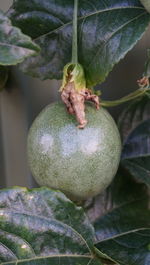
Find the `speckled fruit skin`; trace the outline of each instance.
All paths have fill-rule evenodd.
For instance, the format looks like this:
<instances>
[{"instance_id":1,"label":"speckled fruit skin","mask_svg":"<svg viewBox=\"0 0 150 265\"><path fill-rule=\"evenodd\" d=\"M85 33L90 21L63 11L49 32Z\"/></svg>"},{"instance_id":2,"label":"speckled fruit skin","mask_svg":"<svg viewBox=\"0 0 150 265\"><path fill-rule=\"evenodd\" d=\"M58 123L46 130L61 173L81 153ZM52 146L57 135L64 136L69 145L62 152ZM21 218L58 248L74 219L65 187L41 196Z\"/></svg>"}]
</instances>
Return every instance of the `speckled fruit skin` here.
<instances>
[{"instance_id":1,"label":"speckled fruit skin","mask_svg":"<svg viewBox=\"0 0 150 265\"><path fill-rule=\"evenodd\" d=\"M150 13L150 0L140 0L142 4L149 13Z\"/></svg>"},{"instance_id":2,"label":"speckled fruit skin","mask_svg":"<svg viewBox=\"0 0 150 265\"><path fill-rule=\"evenodd\" d=\"M88 123L85 129L77 129L75 117L67 113L65 107L62 103L54 103L49 105L40 113L31 126L28 137L28 159L32 173L39 185L46 186L63 191L67 196L73 200L83 200L96 195L104 190L111 182L117 170L120 158L121 146L120 136L116 124L108 112L104 109L96 110L93 105L86 105L86 116Z\"/></svg>"}]
</instances>

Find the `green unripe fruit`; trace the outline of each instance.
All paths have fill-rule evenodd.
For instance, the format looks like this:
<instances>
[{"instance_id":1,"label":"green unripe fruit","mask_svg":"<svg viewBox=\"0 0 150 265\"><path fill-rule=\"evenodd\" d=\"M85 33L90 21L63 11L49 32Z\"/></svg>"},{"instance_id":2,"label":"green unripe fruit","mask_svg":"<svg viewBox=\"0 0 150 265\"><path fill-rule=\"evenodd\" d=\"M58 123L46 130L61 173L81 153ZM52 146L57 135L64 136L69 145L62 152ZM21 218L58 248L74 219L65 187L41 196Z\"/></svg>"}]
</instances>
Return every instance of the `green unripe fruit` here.
<instances>
[{"instance_id":1,"label":"green unripe fruit","mask_svg":"<svg viewBox=\"0 0 150 265\"><path fill-rule=\"evenodd\" d=\"M108 112L104 109L97 110L91 105L86 105L86 115L88 122L86 128L82 130L77 128L75 124L75 117L67 113L65 107L62 103L54 103L47 106L39 115L35 120L29 132L28 139L28 157L32 173L39 185L46 186L63 191L67 196L74 200L83 200L96 195L104 190L111 182L117 170L120 158L121 148L120 136L116 124Z\"/></svg>"},{"instance_id":2,"label":"green unripe fruit","mask_svg":"<svg viewBox=\"0 0 150 265\"><path fill-rule=\"evenodd\" d=\"M149 13L150 13L150 0L140 0L142 4Z\"/></svg>"}]
</instances>

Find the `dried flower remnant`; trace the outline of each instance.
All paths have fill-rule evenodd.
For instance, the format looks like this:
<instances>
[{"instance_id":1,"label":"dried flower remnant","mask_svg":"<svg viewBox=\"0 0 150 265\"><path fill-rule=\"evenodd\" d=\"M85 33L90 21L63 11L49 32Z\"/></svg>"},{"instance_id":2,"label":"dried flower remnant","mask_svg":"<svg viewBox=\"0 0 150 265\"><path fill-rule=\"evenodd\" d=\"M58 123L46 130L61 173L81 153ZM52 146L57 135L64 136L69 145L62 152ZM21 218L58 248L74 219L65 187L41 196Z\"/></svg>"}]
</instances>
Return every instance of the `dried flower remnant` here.
<instances>
[{"instance_id":1,"label":"dried flower remnant","mask_svg":"<svg viewBox=\"0 0 150 265\"><path fill-rule=\"evenodd\" d=\"M150 83L149 82L149 78L146 76L143 77L139 80L137 80L138 85L143 88L145 87L149 87Z\"/></svg>"},{"instance_id":2,"label":"dried flower remnant","mask_svg":"<svg viewBox=\"0 0 150 265\"><path fill-rule=\"evenodd\" d=\"M86 88L86 84L83 69L81 65L77 64L72 71L68 71L72 65L70 64L71 65L67 65L66 69L64 69L64 76L63 83L61 89L61 96L62 100L65 104L69 113L75 115L78 122L79 123L78 128L83 129L86 125L88 121L86 120L85 113L85 101L90 101L94 103L97 110L100 106L99 97L95 94L93 94L92 90Z\"/></svg>"}]
</instances>

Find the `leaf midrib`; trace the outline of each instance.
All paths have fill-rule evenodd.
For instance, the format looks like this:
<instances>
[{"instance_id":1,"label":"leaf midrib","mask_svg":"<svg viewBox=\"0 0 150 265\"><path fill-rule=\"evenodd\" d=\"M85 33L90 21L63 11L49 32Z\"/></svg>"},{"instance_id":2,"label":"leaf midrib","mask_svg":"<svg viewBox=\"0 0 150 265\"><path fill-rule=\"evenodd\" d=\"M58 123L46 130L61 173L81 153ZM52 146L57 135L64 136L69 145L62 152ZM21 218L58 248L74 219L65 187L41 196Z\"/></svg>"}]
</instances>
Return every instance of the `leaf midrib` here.
<instances>
[{"instance_id":1,"label":"leaf midrib","mask_svg":"<svg viewBox=\"0 0 150 265\"><path fill-rule=\"evenodd\" d=\"M28 262L33 260L34 261L41 259L41 260L43 259L54 258L58 258L56 257L61 258L65 257L68 258L87 258L91 260L92 260L95 258L91 255L83 255L73 254L75 255L71 254L59 254L61 255L57 254L58 255L54 254L56 255L43 256L41 257L39 256L38 258L38 256L35 258L16 260L18 261L11 261L9 263L10 265L11 263L13 264L15 262L17 264L19 262ZM4 262L2 263L1 264L1 265L6 264L8 264L8 263L9 262Z\"/></svg>"},{"instance_id":2,"label":"leaf midrib","mask_svg":"<svg viewBox=\"0 0 150 265\"><path fill-rule=\"evenodd\" d=\"M25 212L21 213L16 211L12 211L8 208L5 209L1 208L0 209L1 210L5 212L6 209L11 213L22 215L24 214L28 216L34 217L40 219L38 218L46 220L49 222L50 222L50 220L61 224L62 226L69 227L69 229L73 231L74 233L78 235L78 237L82 239L82 240L85 244L90 253L92 253L90 248L87 242L79 232L74 229L74 228L67 224L66 224L59 220L52 218L51 218L40 216L33 214Z\"/></svg>"},{"instance_id":3,"label":"leaf midrib","mask_svg":"<svg viewBox=\"0 0 150 265\"><path fill-rule=\"evenodd\" d=\"M38 52L35 50L19 46L9 44L5 43L1 43L0 41L0 46L6 46L11 47L15 48L13 47L17 48L18 51L19 48L26 51L24 55L22 55L24 56L20 55L17 57L15 57L15 61L13 56L13 62L11 61L7 62L3 60L3 62L1 61L0 65L3 66L7 66L16 65L16 63L22 63L24 60L25 59L29 57L29 55L33 56Z\"/></svg>"},{"instance_id":4,"label":"leaf midrib","mask_svg":"<svg viewBox=\"0 0 150 265\"><path fill-rule=\"evenodd\" d=\"M34 53L37 51L35 50L21 46L13 44L7 43L3 42L5 43L0 42L0 46L6 46L18 48L24 49Z\"/></svg>"},{"instance_id":5,"label":"leaf midrib","mask_svg":"<svg viewBox=\"0 0 150 265\"><path fill-rule=\"evenodd\" d=\"M12 250L5 245L1 242L0 241L0 245L1 245L12 254L12 255L17 261L17 257Z\"/></svg>"},{"instance_id":6,"label":"leaf midrib","mask_svg":"<svg viewBox=\"0 0 150 265\"><path fill-rule=\"evenodd\" d=\"M147 169L143 167L137 163L133 161L130 161L130 159L126 159L123 161L127 160L127 162L131 165L135 166L146 172L148 174L150 174L150 170ZM138 158L138 157L137 156L137 158Z\"/></svg>"},{"instance_id":7,"label":"leaf midrib","mask_svg":"<svg viewBox=\"0 0 150 265\"><path fill-rule=\"evenodd\" d=\"M106 239L99 240L95 243L97 244L102 243L106 241L111 240L122 237L123 236L133 233L135 233L141 231L150 230L150 228L146 228L142 227L140 228L131 230L118 234L111 237L107 237Z\"/></svg>"},{"instance_id":8,"label":"leaf midrib","mask_svg":"<svg viewBox=\"0 0 150 265\"><path fill-rule=\"evenodd\" d=\"M135 200L135 199L121 204L117 206L112 209L111 209L106 212L105 213L105 214L100 217L102 218L107 215L112 213L117 210L121 208L123 208L131 204L136 203L140 201L144 201L148 199L147 198L145 195L144 197L142 197L138 199Z\"/></svg>"},{"instance_id":9,"label":"leaf midrib","mask_svg":"<svg viewBox=\"0 0 150 265\"><path fill-rule=\"evenodd\" d=\"M32 252L32 254L36 256L35 252L31 245L30 246L29 242L26 241L28 240L26 240L20 236L17 235L7 231L3 229L4 230L0 229L0 231L1 231L9 235L15 236L19 239L23 241L27 246L28 244L28 246ZM0 243L3 244L1 241ZM9 249L7 246L6 247ZM10 250L11 252L11 249Z\"/></svg>"},{"instance_id":10,"label":"leaf midrib","mask_svg":"<svg viewBox=\"0 0 150 265\"><path fill-rule=\"evenodd\" d=\"M150 157L150 153L146 153L148 154L143 154L135 156L136 155L130 156L126 156L125 158L121 158L121 162L122 161L133 159L144 158Z\"/></svg>"}]
</instances>

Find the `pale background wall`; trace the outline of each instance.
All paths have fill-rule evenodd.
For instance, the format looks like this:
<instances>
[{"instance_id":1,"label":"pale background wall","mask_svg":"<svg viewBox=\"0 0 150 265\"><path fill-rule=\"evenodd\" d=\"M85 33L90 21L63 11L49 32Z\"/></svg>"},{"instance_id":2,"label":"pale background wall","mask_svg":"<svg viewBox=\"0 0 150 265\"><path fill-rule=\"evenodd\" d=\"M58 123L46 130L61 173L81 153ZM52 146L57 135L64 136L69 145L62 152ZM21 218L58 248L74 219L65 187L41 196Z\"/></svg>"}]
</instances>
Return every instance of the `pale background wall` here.
<instances>
[{"instance_id":1,"label":"pale background wall","mask_svg":"<svg viewBox=\"0 0 150 265\"><path fill-rule=\"evenodd\" d=\"M37 79L30 78L24 75L15 68L12 70L12 80L11 85L8 85L7 89L0 94L0 188L5 187L9 187L15 185L31 187L36 185L32 177L28 168L26 153L26 142L28 129L36 115L40 112L43 107L53 101L57 100L59 96L57 92L60 82L54 80L41 82ZM114 69L110 74L105 83L101 85L101 87L103 94L103 98L108 99L115 99L122 96L135 89L136 89L136 81L140 76L143 70L144 62L146 55L146 50L149 46L150 40L150 28L136 46ZM0 8L6 12L13 1L11 0L0 0ZM110 110L113 116L116 118L123 107L117 107Z\"/></svg>"}]
</instances>

